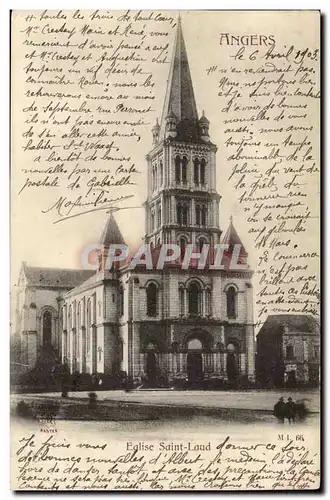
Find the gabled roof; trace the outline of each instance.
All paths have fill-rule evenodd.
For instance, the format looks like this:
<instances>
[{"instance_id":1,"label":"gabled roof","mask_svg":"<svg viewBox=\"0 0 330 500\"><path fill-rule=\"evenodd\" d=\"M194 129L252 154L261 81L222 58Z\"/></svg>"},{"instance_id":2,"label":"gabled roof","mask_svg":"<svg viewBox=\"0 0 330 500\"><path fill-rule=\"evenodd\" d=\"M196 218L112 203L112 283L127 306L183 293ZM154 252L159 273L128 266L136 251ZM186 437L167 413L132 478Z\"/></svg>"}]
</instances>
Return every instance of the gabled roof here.
<instances>
[{"instance_id":1,"label":"gabled roof","mask_svg":"<svg viewBox=\"0 0 330 500\"><path fill-rule=\"evenodd\" d=\"M229 246L229 251L232 251L234 245L239 244L241 245L240 256L246 256L248 255L244 246L235 228L234 227L232 218L231 216L229 226L225 234L221 243L224 244L228 244Z\"/></svg>"},{"instance_id":2,"label":"gabled roof","mask_svg":"<svg viewBox=\"0 0 330 500\"><path fill-rule=\"evenodd\" d=\"M71 289L79 285L91 277L96 272L92 270L72 269L52 268L28 266L23 263L23 270L27 280L27 285L39 287L54 287L58 288Z\"/></svg>"},{"instance_id":3,"label":"gabled roof","mask_svg":"<svg viewBox=\"0 0 330 500\"><path fill-rule=\"evenodd\" d=\"M125 245L126 244L121 232L118 226L112 213L111 213L109 218L108 219L101 236L101 240L100 243L106 247L108 247L112 244L121 244Z\"/></svg>"},{"instance_id":4,"label":"gabled roof","mask_svg":"<svg viewBox=\"0 0 330 500\"><path fill-rule=\"evenodd\" d=\"M160 126L159 140L163 140L165 135L166 117L173 114L177 120L178 140L196 141L198 138L198 117L194 93L186 50L183 36L180 18L179 17L177 28L173 54L171 63L162 115Z\"/></svg>"},{"instance_id":5,"label":"gabled roof","mask_svg":"<svg viewBox=\"0 0 330 500\"><path fill-rule=\"evenodd\" d=\"M318 321L314 317L310 315L298 314L275 314L273 315L269 315L266 320L259 332L258 335L278 335L284 333L284 329L286 334L295 333L300 332L306 334L312 334L319 333L319 325Z\"/></svg>"}]
</instances>

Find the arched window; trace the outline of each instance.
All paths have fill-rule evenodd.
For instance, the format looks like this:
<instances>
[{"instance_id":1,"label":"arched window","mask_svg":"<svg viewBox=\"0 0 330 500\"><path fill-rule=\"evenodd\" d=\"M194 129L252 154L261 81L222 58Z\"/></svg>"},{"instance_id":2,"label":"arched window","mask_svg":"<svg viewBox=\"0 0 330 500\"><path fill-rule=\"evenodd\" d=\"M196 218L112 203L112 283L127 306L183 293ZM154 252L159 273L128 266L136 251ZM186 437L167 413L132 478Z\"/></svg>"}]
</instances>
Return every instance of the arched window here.
<instances>
[{"instance_id":1,"label":"arched window","mask_svg":"<svg viewBox=\"0 0 330 500\"><path fill-rule=\"evenodd\" d=\"M160 185L164 184L163 183L163 163L164 162L160 161Z\"/></svg>"},{"instance_id":2,"label":"arched window","mask_svg":"<svg viewBox=\"0 0 330 500\"><path fill-rule=\"evenodd\" d=\"M155 170L153 166L152 168L152 189L154 192L155 188Z\"/></svg>"},{"instance_id":3,"label":"arched window","mask_svg":"<svg viewBox=\"0 0 330 500\"><path fill-rule=\"evenodd\" d=\"M183 315L185 314L184 301L184 294L185 292L183 288L179 288L179 296L180 310L180 314Z\"/></svg>"},{"instance_id":4,"label":"arched window","mask_svg":"<svg viewBox=\"0 0 330 500\"><path fill-rule=\"evenodd\" d=\"M177 223L180 225L187 225L188 223L188 207L186 203L179 202L177 205Z\"/></svg>"},{"instance_id":5,"label":"arched window","mask_svg":"<svg viewBox=\"0 0 330 500\"><path fill-rule=\"evenodd\" d=\"M161 225L161 206L159 205L157 213L157 227L160 227Z\"/></svg>"},{"instance_id":6,"label":"arched window","mask_svg":"<svg viewBox=\"0 0 330 500\"><path fill-rule=\"evenodd\" d=\"M153 170L154 186L154 191L157 187L157 167L158 166L154 165Z\"/></svg>"},{"instance_id":7,"label":"arched window","mask_svg":"<svg viewBox=\"0 0 330 500\"><path fill-rule=\"evenodd\" d=\"M179 203L177 205L177 222L180 226L182 223L182 205L183 204Z\"/></svg>"},{"instance_id":8,"label":"arched window","mask_svg":"<svg viewBox=\"0 0 330 500\"><path fill-rule=\"evenodd\" d=\"M206 315L211 315L211 290L207 288L205 296L206 303L205 305Z\"/></svg>"},{"instance_id":9,"label":"arched window","mask_svg":"<svg viewBox=\"0 0 330 500\"><path fill-rule=\"evenodd\" d=\"M196 213L196 225L200 225L201 223L201 209L200 205L196 205L196 209L195 207Z\"/></svg>"},{"instance_id":10,"label":"arched window","mask_svg":"<svg viewBox=\"0 0 330 500\"><path fill-rule=\"evenodd\" d=\"M202 252L203 247L207 242L205 238L201 237L200 239L199 237L198 243L198 247L200 252Z\"/></svg>"},{"instance_id":11,"label":"arched window","mask_svg":"<svg viewBox=\"0 0 330 500\"><path fill-rule=\"evenodd\" d=\"M188 350L203 350L203 346L200 340L196 338L194 338L189 340L187 346Z\"/></svg>"},{"instance_id":12,"label":"arched window","mask_svg":"<svg viewBox=\"0 0 330 500\"><path fill-rule=\"evenodd\" d=\"M180 183L181 181L181 160L179 156L176 156L175 159L175 178L177 183Z\"/></svg>"},{"instance_id":13,"label":"arched window","mask_svg":"<svg viewBox=\"0 0 330 500\"><path fill-rule=\"evenodd\" d=\"M205 226L206 225L207 215L207 207L204 205L203 204L201 211L201 225Z\"/></svg>"},{"instance_id":14,"label":"arched window","mask_svg":"<svg viewBox=\"0 0 330 500\"><path fill-rule=\"evenodd\" d=\"M236 294L237 294L236 290L234 286L230 286L227 290L226 295L227 293L227 317L232 319L236 318Z\"/></svg>"},{"instance_id":15,"label":"arched window","mask_svg":"<svg viewBox=\"0 0 330 500\"><path fill-rule=\"evenodd\" d=\"M52 315L50 311L45 311L43 314L43 322L42 320L43 328L43 344L45 345L49 345L51 344L52 324Z\"/></svg>"},{"instance_id":16,"label":"arched window","mask_svg":"<svg viewBox=\"0 0 330 500\"><path fill-rule=\"evenodd\" d=\"M200 165L200 182L203 186L205 183L205 169L206 163L205 159L202 159Z\"/></svg>"},{"instance_id":17,"label":"arched window","mask_svg":"<svg viewBox=\"0 0 330 500\"><path fill-rule=\"evenodd\" d=\"M151 231L154 231L155 227L155 215L154 210L152 210L151 215Z\"/></svg>"},{"instance_id":18,"label":"arched window","mask_svg":"<svg viewBox=\"0 0 330 500\"><path fill-rule=\"evenodd\" d=\"M122 286L120 286L119 291L119 315L122 316L124 315L124 291Z\"/></svg>"},{"instance_id":19,"label":"arched window","mask_svg":"<svg viewBox=\"0 0 330 500\"><path fill-rule=\"evenodd\" d=\"M147 315L153 317L157 316L157 309L158 295L158 291L157 287L155 283L150 283L147 288L146 290L147 298Z\"/></svg>"},{"instance_id":20,"label":"arched window","mask_svg":"<svg viewBox=\"0 0 330 500\"><path fill-rule=\"evenodd\" d=\"M236 349L234 344L230 343L227 346L227 352L230 353L235 353Z\"/></svg>"},{"instance_id":21,"label":"arched window","mask_svg":"<svg viewBox=\"0 0 330 500\"><path fill-rule=\"evenodd\" d=\"M188 207L185 203L183 206L182 215L182 223L183 225L187 225L188 223Z\"/></svg>"},{"instance_id":22,"label":"arched window","mask_svg":"<svg viewBox=\"0 0 330 500\"><path fill-rule=\"evenodd\" d=\"M199 160L200 159L196 158L193 160L194 166L194 182L195 184L199 184Z\"/></svg>"},{"instance_id":23,"label":"arched window","mask_svg":"<svg viewBox=\"0 0 330 500\"><path fill-rule=\"evenodd\" d=\"M181 237L179 242L180 246L180 253L181 259L183 259L185 254L185 250L187 243L186 239L183 237Z\"/></svg>"},{"instance_id":24,"label":"arched window","mask_svg":"<svg viewBox=\"0 0 330 500\"><path fill-rule=\"evenodd\" d=\"M187 167L188 161L186 157L184 156L182 159L182 182L185 183L187 182Z\"/></svg>"},{"instance_id":25,"label":"arched window","mask_svg":"<svg viewBox=\"0 0 330 500\"><path fill-rule=\"evenodd\" d=\"M192 282L189 286L188 290L189 304L189 314L192 315L199 315L201 312L201 304L202 296L200 287L197 282Z\"/></svg>"}]
</instances>

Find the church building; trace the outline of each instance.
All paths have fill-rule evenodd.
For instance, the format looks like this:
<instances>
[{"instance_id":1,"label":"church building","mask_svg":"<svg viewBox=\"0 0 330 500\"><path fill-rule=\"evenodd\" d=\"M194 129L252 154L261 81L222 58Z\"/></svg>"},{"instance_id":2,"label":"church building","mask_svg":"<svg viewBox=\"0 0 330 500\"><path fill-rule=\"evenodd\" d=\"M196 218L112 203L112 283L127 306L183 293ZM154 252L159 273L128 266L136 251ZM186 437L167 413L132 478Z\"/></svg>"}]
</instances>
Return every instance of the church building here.
<instances>
[{"instance_id":1,"label":"church building","mask_svg":"<svg viewBox=\"0 0 330 500\"><path fill-rule=\"evenodd\" d=\"M219 225L219 209L220 197L216 189L216 145L212 143L209 130L210 124L204 113L198 116L195 98L181 25L179 21L161 118L152 129L152 145L147 157L147 198L145 202L145 228L144 243L149 244L155 256L162 244L175 243L180 246L182 259L187 244L193 244L198 252L207 244L212 248L221 243L228 245L227 258L235 245L240 245L239 262L246 265L239 271L226 266L222 269L211 269L208 263L203 270L193 264L184 270L180 264L169 265L161 269L138 266L133 269L127 264L108 269L102 264L106 259L111 244L126 244L113 215L109 217L100 240L103 249L99 256L99 271L53 270L23 266L20 281L23 299L24 315L20 317L21 357L31 367L40 353L43 343L48 342L69 367L71 372L109 374L125 371L130 380L145 378L155 382L160 377L171 379L182 377L194 383L210 377L233 381L241 377L253 383L255 375L255 342L254 337L252 271L247 264L247 253L231 221L224 236ZM32 274L45 275L49 282L39 284L31 279Z\"/></svg>"}]
</instances>

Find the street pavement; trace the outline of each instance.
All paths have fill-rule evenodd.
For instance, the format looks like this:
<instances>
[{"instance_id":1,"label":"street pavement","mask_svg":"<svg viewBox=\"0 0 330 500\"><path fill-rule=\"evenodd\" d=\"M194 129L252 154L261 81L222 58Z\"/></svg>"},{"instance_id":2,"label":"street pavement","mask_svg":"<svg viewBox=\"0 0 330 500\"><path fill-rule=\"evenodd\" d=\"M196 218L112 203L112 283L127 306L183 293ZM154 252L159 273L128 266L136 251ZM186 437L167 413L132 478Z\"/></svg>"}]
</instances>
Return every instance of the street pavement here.
<instances>
[{"instance_id":1,"label":"street pavement","mask_svg":"<svg viewBox=\"0 0 330 500\"><path fill-rule=\"evenodd\" d=\"M310 412L320 412L320 399L318 390L302 390L298 391L290 390L281 391L273 390L233 391L228 392L220 391L198 391L152 390L133 390L128 392L117 390L115 391L97 391L98 400L105 400L132 403L137 403L147 405L174 406L188 406L204 408L223 408L267 411L272 411L275 404L282 395L286 399L290 396L295 402L304 400L307 407ZM88 398L88 392L69 392L69 398ZM37 396L40 397L49 398L61 397L61 393L45 393ZM37 395L29 395L24 394L24 399L29 399ZM15 399L20 396L15 394Z\"/></svg>"}]
</instances>

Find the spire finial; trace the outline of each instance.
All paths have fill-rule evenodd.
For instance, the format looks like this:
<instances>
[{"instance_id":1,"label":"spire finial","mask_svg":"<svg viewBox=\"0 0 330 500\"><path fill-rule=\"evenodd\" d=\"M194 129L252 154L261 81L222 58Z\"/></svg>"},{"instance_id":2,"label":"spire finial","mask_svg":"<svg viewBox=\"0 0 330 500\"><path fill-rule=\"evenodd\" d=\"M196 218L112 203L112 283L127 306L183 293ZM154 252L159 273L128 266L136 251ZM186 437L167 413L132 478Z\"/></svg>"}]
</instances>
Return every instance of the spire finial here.
<instances>
[{"instance_id":1,"label":"spire finial","mask_svg":"<svg viewBox=\"0 0 330 500\"><path fill-rule=\"evenodd\" d=\"M202 116L205 117L205 113L203 109L202 112Z\"/></svg>"},{"instance_id":2,"label":"spire finial","mask_svg":"<svg viewBox=\"0 0 330 500\"><path fill-rule=\"evenodd\" d=\"M181 24L181 17L180 12L178 16L178 21L177 21L180 26Z\"/></svg>"},{"instance_id":3,"label":"spire finial","mask_svg":"<svg viewBox=\"0 0 330 500\"><path fill-rule=\"evenodd\" d=\"M233 217L234 216L230 215L230 223L233 224Z\"/></svg>"}]
</instances>

